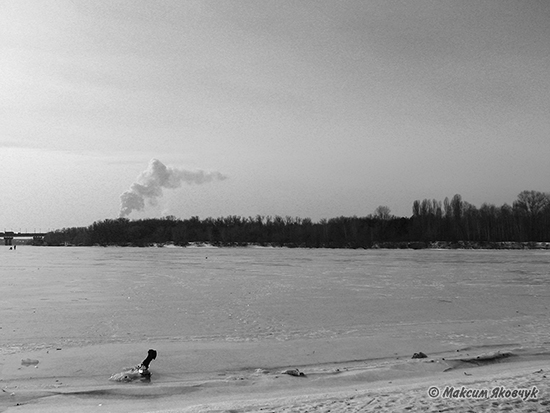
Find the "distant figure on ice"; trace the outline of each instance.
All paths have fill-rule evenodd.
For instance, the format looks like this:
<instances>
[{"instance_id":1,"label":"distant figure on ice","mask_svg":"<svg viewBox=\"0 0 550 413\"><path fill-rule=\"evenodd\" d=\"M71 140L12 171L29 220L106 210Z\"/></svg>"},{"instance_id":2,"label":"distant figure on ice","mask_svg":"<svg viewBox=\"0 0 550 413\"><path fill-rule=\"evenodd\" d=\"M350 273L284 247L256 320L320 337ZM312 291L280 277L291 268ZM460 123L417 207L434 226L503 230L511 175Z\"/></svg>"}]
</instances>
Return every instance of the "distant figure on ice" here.
<instances>
[{"instance_id":1,"label":"distant figure on ice","mask_svg":"<svg viewBox=\"0 0 550 413\"><path fill-rule=\"evenodd\" d=\"M152 360L156 359L157 351L153 349L148 349L148 356L144 359L140 365L134 367L128 368L121 372L115 374L111 376L109 380L113 381L122 382L131 382L137 380L146 382L150 381L151 373L149 370L149 366Z\"/></svg>"}]
</instances>

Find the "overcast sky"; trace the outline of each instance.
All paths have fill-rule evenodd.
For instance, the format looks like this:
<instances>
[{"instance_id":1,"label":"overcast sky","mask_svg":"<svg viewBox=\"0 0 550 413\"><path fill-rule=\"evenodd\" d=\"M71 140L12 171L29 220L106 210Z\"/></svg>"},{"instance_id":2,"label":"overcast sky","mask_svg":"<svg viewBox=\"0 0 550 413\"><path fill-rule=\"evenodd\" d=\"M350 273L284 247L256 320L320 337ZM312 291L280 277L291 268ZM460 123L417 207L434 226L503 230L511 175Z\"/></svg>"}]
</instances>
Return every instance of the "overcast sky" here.
<instances>
[{"instance_id":1,"label":"overcast sky","mask_svg":"<svg viewBox=\"0 0 550 413\"><path fill-rule=\"evenodd\" d=\"M119 217L122 193L128 190L153 158L172 168L223 174L226 179L165 189L157 204L129 214L129 218L158 217L288 215L317 219L369 214L379 205L387 205L395 215L410 216L413 200L450 198L457 193L473 205L512 203L522 189L550 192L550 0L425 1L421 0L303 1L272 1L4 0L0 4L0 229L28 230L90 225L93 221Z\"/></svg>"}]
</instances>

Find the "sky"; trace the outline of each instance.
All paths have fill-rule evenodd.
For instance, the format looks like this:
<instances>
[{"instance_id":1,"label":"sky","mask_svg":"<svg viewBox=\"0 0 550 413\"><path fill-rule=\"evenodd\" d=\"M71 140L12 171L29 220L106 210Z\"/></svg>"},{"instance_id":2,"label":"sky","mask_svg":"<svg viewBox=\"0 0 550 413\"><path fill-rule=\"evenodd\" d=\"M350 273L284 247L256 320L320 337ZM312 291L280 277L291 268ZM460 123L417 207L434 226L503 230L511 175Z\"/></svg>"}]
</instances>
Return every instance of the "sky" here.
<instances>
[{"instance_id":1,"label":"sky","mask_svg":"<svg viewBox=\"0 0 550 413\"><path fill-rule=\"evenodd\" d=\"M430 1L426 0L297 1L277 0L208 1L152 0L1 0L0 9L0 230L46 230L88 225L123 215L133 219L173 215L177 218L272 215L317 219L372 214L379 205L387 205L395 216L411 216L413 200L451 198L456 193L473 205L512 203L523 189L550 192L550 2L545 0ZM140 209L123 209L121 196L146 186L153 166L182 175L220 177L224 179L190 180L164 187Z\"/></svg>"}]
</instances>

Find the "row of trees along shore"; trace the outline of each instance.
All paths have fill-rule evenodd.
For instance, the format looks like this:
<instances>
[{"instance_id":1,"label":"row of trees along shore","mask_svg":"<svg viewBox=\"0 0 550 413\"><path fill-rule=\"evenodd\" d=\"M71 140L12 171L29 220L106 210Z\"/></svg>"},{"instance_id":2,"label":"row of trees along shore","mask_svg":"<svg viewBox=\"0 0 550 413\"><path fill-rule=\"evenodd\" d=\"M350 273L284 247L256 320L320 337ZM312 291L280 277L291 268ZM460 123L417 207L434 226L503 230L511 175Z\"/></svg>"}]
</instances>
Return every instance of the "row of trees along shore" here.
<instances>
[{"instance_id":1,"label":"row of trees along shore","mask_svg":"<svg viewBox=\"0 0 550 413\"><path fill-rule=\"evenodd\" d=\"M202 220L197 216L182 220L171 216L159 219L130 220L125 218L97 221L88 227L66 228L48 233L43 240L45 245L105 245L138 246L160 245L171 243L182 246L192 243L208 243L220 246L242 246L251 244L268 246L350 248L423 248L433 246L448 247L513 248L534 246L538 243L550 242L550 194L536 191L522 191L510 207L507 203L499 207L485 203L479 208L463 200L458 194L442 202L428 199L413 201L412 216L407 218L392 216L388 207L380 205L374 213L364 217L340 217L313 222L308 218L272 216L207 218Z\"/></svg>"}]
</instances>

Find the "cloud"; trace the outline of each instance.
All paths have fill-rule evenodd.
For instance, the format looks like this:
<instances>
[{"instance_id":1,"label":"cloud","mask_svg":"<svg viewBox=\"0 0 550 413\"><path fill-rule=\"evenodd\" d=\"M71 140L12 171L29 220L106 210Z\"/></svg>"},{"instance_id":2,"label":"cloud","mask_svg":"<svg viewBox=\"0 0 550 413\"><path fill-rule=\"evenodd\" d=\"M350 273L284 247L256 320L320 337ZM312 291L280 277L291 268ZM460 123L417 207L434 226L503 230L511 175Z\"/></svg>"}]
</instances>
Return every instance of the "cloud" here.
<instances>
[{"instance_id":1,"label":"cloud","mask_svg":"<svg viewBox=\"0 0 550 413\"><path fill-rule=\"evenodd\" d=\"M146 200L152 206L157 205L157 199L163 196L163 188L172 189L177 189L184 183L198 185L218 180L224 180L228 178L219 172L209 172L201 170L192 171L165 166L162 162L156 159L152 159L149 163L147 169L142 172L128 190L121 194L120 198L121 200L120 217L125 217L135 210L140 211L144 209Z\"/></svg>"}]
</instances>

